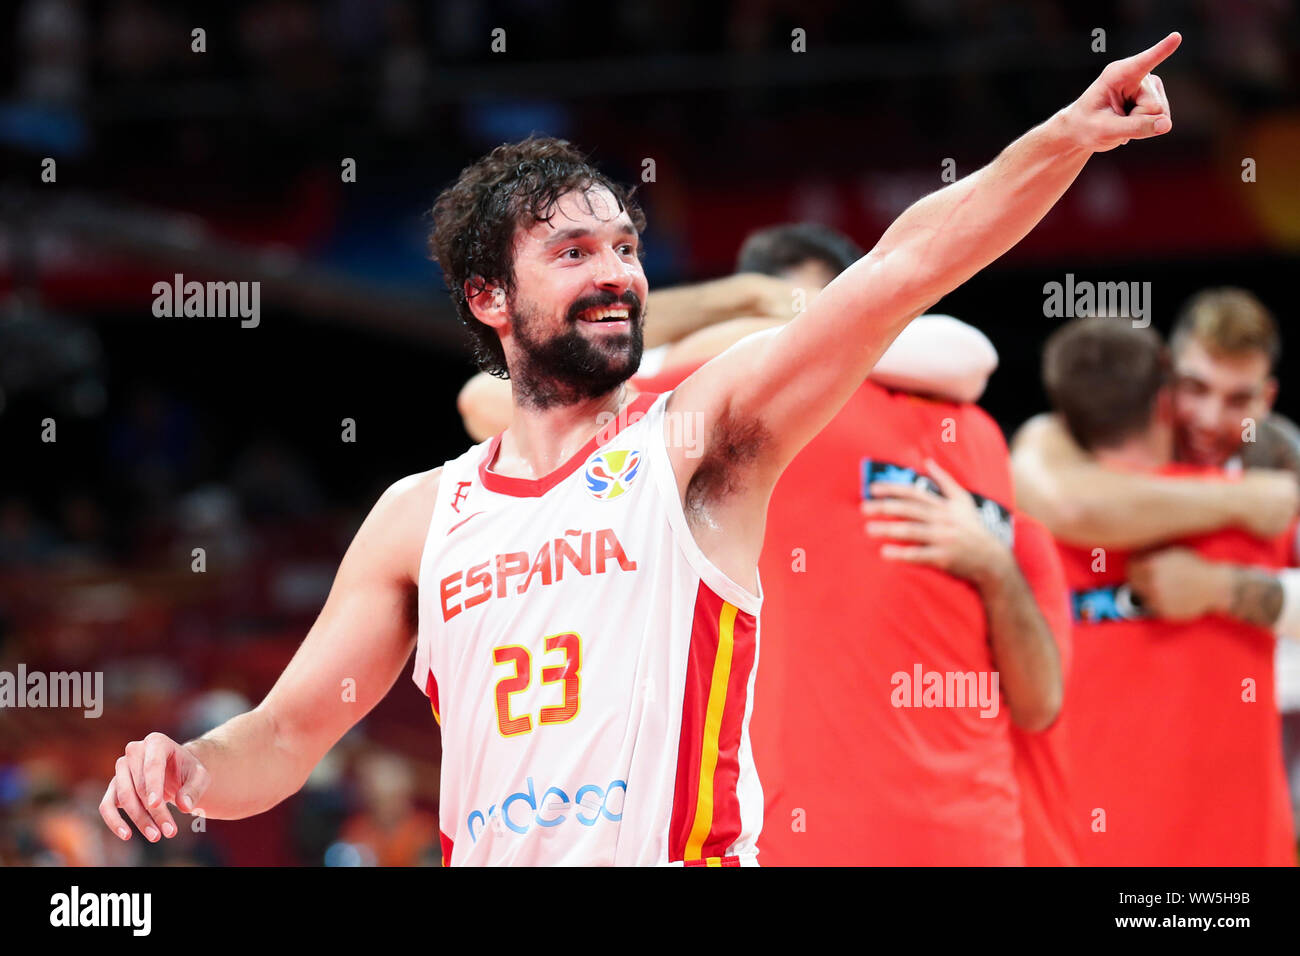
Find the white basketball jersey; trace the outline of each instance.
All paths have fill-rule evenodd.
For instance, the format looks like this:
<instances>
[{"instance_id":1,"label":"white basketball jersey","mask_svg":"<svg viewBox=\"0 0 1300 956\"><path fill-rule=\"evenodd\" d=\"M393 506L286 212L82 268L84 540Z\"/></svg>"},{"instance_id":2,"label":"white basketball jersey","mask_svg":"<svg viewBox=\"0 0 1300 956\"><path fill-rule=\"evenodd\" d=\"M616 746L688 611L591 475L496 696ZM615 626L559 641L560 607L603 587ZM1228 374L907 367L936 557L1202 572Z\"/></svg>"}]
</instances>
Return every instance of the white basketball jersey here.
<instances>
[{"instance_id":1,"label":"white basketball jersey","mask_svg":"<svg viewBox=\"0 0 1300 956\"><path fill-rule=\"evenodd\" d=\"M501 438L479 444L445 466L419 570L419 628L413 680L428 695L442 729L440 818L444 859L452 865L746 865L754 862L764 806L748 737L758 646L758 597L728 578L700 551L686 523L664 438L666 396L641 395L565 464L540 480L510 478L490 471Z\"/></svg>"}]
</instances>

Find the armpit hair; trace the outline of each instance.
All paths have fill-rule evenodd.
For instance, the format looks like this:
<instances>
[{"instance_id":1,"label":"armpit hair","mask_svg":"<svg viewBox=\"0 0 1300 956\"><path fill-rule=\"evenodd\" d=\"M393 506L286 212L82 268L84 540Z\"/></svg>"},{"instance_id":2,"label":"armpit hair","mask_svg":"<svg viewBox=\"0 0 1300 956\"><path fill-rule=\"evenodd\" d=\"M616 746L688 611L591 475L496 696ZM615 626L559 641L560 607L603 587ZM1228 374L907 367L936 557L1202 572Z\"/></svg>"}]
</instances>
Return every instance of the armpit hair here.
<instances>
[{"instance_id":1,"label":"armpit hair","mask_svg":"<svg viewBox=\"0 0 1300 956\"><path fill-rule=\"evenodd\" d=\"M745 488L745 476L773 437L759 418L739 418L729 410L714 423L706 453L696 468L689 484L685 498L685 509L688 515L700 513L718 501L737 494Z\"/></svg>"}]
</instances>

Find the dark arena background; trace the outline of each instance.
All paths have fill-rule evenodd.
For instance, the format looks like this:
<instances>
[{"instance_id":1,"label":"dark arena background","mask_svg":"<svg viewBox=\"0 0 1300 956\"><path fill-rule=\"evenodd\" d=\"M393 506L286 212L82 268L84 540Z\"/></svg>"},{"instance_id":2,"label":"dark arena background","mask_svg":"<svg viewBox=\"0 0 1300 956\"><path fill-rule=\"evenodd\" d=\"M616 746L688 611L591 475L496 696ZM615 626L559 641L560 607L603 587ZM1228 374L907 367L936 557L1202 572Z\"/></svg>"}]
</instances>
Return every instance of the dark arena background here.
<instances>
[{"instance_id":1,"label":"dark arena background","mask_svg":"<svg viewBox=\"0 0 1300 956\"><path fill-rule=\"evenodd\" d=\"M1179 29L1184 44L1161 71L1175 113L1175 134L1095 156L1062 201L1022 243L934 307L986 332L1001 356L981 403L1007 434L1048 405L1040 382L1041 345L1063 319L1045 315L1045 283L1075 280L1148 284L1151 324L1167 332L1185 299L1207 285L1244 286L1274 312L1284 336L1277 410L1300 419L1300 343L1291 330L1300 262L1300 13L1286 0L995 4L972 0L687 2L256 0L223 4L17 0L0 17L0 670L103 672L103 715L88 720L80 710L11 708L0 713L0 866L438 865L438 726L408 677L326 758L300 793L263 815L158 842L115 840L95 811L124 744L157 729L183 742L259 702L319 613L344 549L377 496L397 478L453 459L471 444L457 412L457 392L476 369L427 244L431 202L475 156L534 131L569 139L636 194L648 214L644 264L652 289L730 274L741 239L758 227L807 219L835 227L867 249L909 203L990 161L1005 144L1079 95L1104 65ZM157 317L153 286L174 278L261 283L258 319Z\"/></svg>"}]
</instances>

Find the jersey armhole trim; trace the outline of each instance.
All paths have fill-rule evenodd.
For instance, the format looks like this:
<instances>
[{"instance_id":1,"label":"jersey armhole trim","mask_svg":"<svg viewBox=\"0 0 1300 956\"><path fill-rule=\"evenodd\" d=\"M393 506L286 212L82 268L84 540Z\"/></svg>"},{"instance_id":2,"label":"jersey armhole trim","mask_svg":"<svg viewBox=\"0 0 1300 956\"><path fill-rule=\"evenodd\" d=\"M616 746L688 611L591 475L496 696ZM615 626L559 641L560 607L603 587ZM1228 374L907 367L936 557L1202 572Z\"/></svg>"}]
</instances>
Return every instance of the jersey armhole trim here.
<instances>
[{"instance_id":1,"label":"jersey armhole trim","mask_svg":"<svg viewBox=\"0 0 1300 956\"><path fill-rule=\"evenodd\" d=\"M676 485L676 477L664 437L666 403L672 392L666 392L659 395L647 415L647 426L651 429L655 440L648 442L651 452L658 460L654 471L656 484L663 501L673 535L678 547L682 550L690 566L716 595L739 609L757 618L762 604L762 585L759 579L757 595L732 579L709 559L697 543L686 519Z\"/></svg>"},{"instance_id":2,"label":"jersey armhole trim","mask_svg":"<svg viewBox=\"0 0 1300 956\"><path fill-rule=\"evenodd\" d=\"M423 613L424 597L422 590L428 556L435 546L435 530L442 528L446 521L442 517L449 507L443 491L457 487L457 476L463 474L465 466L478 460L490 440L473 446L456 459L444 462L439 480L439 488L433 506L421 551L416 581L417 595L417 634L411 678L421 692L428 696L428 681L433 679L431 642L436 623L425 621ZM440 715L435 713L441 723Z\"/></svg>"}]
</instances>

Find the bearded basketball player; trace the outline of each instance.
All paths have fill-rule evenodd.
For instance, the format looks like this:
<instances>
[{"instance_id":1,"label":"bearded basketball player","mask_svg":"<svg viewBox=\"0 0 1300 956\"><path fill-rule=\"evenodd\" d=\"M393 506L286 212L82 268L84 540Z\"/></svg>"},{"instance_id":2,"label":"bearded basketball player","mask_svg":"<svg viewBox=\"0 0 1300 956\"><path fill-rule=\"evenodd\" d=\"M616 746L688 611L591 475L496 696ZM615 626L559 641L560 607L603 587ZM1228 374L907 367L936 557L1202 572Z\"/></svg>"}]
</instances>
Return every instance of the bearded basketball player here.
<instances>
[{"instance_id":1,"label":"bearded basketball player","mask_svg":"<svg viewBox=\"0 0 1300 956\"><path fill-rule=\"evenodd\" d=\"M481 365L512 380L514 411L509 429L438 468L399 480L381 497L348 549L321 614L275 686L258 707L183 745L157 732L127 745L100 806L103 821L124 840L132 837L119 808L151 842L177 833L169 806L223 820L264 812L299 789L320 758L388 692L415 647L413 680L427 694L442 731L441 844L448 864L662 864L732 866L755 863L764 804L747 737L758 645L759 585L756 572L769 496L782 470L854 393L886 347L911 320L1023 238L1067 189L1092 154L1172 129L1162 82L1150 72L1181 43L1176 32L1141 54L1109 64L1079 99L1007 147L989 166L916 202L891 225L870 252L830 283L801 315L778 330L748 338L698 370L671 392L625 401L624 382L638 367L647 283L640 262L641 213L628 194L562 141L538 138L498 148L463 171L435 205L432 244L460 316L476 335Z\"/></svg>"}]
</instances>

